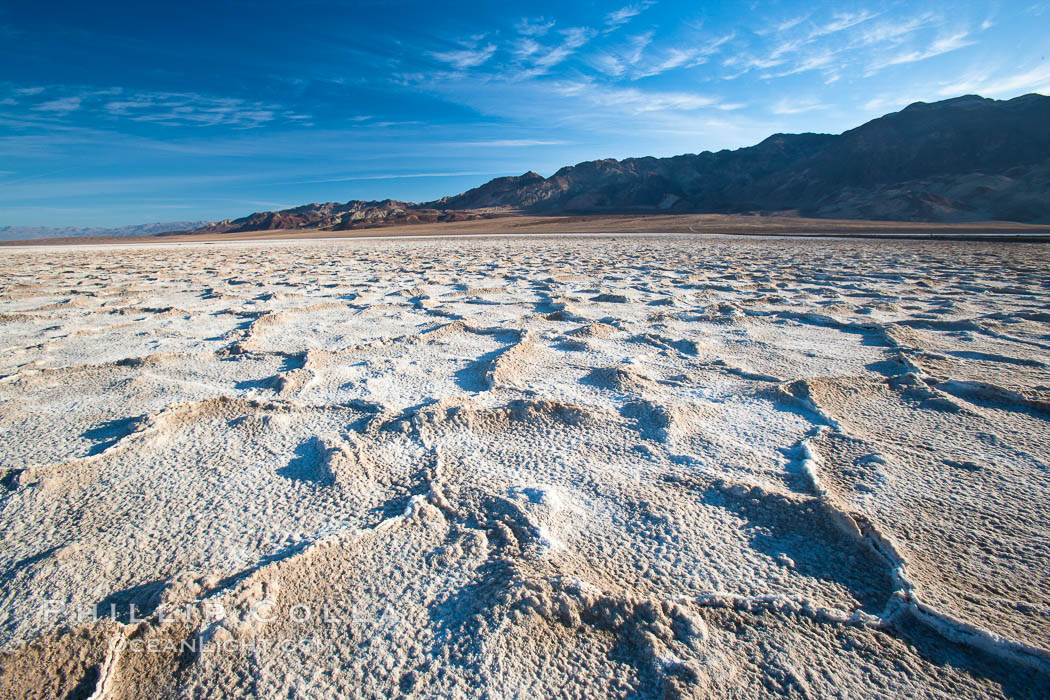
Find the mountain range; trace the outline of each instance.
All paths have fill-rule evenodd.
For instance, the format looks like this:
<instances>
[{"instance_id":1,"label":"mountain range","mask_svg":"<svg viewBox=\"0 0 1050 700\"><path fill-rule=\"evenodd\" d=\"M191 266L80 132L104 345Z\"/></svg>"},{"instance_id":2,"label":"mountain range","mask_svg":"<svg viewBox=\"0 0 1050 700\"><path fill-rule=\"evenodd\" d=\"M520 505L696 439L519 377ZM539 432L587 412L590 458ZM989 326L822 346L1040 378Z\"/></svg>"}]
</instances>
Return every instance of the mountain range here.
<instances>
[{"instance_id":1,"label":"mountain range","mask_svg":"<svg viewBox=\"0 0 1050 700\"><path fill-rule=\"evenodd\" d=\"M1032 93L1005 101L970 95L932 103L918 102L838 135L810 133L776 134L751 147L662 158L601 159L563 167L548 178L530 171L518 176L497 178L469 191L430 202L414 203L392 200L313 204L272 212L261 212L196 228L195 233L219 233L308 228L344 230L386 225L454 221L518 214L547 215L677 213L776 213L820 218L942 222L998 220L1050 224L1050 97Z\"/></svg>"},{"instance_id":2,"label":"mountain range","mask_svg":"<svg viewBox=\"0 0 1050 700\"><path fill-rule=\"evenodd\" d=\"M58 227L0 226L0 241L6 241L48 238L70 238L108 236L138 236L155 235L175 231L200 228L211 223L206 221L177 221L149 223L112 228L90 227Z\"/></svg>"},{"instance_id":3,"label":"mountain range","mask_svg":"<svg viewBox=\"0 0 1050 700\"><path fill-rule=\"evenodd\" d=\"M694 212L710 213L787 212L821 218L930 221L1005 220L1042 223L1050 219L1050 97L1032 94L1005 101L967 96L930 104L919 102L839 135L815 134L775 134L753 147L663 158L605 159L563 168L547 179L531 171L519 177L501 178L459 195L419 206L468 211L491 207L513 207L533 213Z\"/></svg>"}]
</instances>

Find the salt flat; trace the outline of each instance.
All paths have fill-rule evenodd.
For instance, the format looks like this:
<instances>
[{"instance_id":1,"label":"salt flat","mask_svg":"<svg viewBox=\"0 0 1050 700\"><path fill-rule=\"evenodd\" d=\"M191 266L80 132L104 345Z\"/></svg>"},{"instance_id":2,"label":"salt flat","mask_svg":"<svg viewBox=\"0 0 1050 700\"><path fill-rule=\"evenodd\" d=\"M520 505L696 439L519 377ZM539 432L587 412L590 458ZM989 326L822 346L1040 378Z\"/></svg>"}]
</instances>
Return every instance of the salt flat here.
<instances>
[{"instance_id":1,"label":"salt flat","mask_svg":"<svg viewBox=\"0 0 1050 700\"><path fill-rule=\"evenodd\" d=\"M8 249L0 265L0 521L4 546L0 552L0 696L125 698L475 696L761 697L766 696L1041 697L1050 683L1050 258L1045 246L1014 244L591 236L517 239L339 240L190 245Z\"/></svg>"}]
</instances>

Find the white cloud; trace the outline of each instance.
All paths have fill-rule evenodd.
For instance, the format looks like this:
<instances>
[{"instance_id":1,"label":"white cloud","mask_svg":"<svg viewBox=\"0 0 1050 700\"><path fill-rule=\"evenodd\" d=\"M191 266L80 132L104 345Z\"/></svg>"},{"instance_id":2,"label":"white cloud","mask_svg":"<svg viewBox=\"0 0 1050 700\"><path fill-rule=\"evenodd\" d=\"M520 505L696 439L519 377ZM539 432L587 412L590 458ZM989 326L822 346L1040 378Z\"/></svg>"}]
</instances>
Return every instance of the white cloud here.
<instances>
[{"instance_id":1,"label":"white cloud","mask_svg":"<svg viewBox=\"0 0 1050 700\"><path fill-rule=\"evenodd\" d=\"M251 128L274 122L281 122L305 127L313 125L311 115L286 109L279 105L230 97L220 97L188 92L180 93L156 91L132 92L120 87L101 88L70 85L55 85L46 89L48 98L34 105L27 104L21 117L24 121L32 113L51 118L34 126L46 127L50 132L72 129L72 125L57 121L54 117L65 117L74 112L98 115L111 120L125 120L169 126L224 126L240 129ZM27 93L31 96L43 93L44 89L34 89Z\"/></svg>"},{"instance_id":2,"label":"white cloud","mask_svg":"<svg viewBox=\"0 0 1050 700\"><path fill-rule=\"evenodd\" d=\"M587 62L598 71L611 77L617 77L625 73L626 69L624 62L614 55L606 53L598 53L588 57Z\"/></svg>"},{"instance_id":3,"label":"white cloud","mask_svg":"<svg viewBox=\"0 0 1050 700\"><path fill-rule=\"evenodd\" d=\"M257 127L279 120L295 123L303 127L312 125L312 116L281 109L279 105L247 101L237 98L215 97L192 93L147 92L129 95L126 99L112 100L101 104L101 109L111 118L173 126L226 126L241 129ZM112 91L101 91L97 94L113 94Z\"/></svg>"},{"instance_id":4,"label":"white cloud","mask_svg":"<svg viewBox=\"0 0 1050 700\"><path fill-rule=\"evenodd\" d=\"M593 38L597 34L594 30L584 27L573 27L558 31L563 38L562 43L554 46L542 46L535 42L526 47L521 47L514 53L518 58L528 66L509 75L515 79L527 79L545 74L552 68L565 60Z\"/></svg>"},{"instance_id":5,"label":"white cloud","mask_svg":"<svg viewBox=\"0 0 1050 700\"><path fill-rule=\"evenodd\" d=\"M1050 95L1050 66L1044 65L1037 68L1018 74L991 81L984 90L987 94L1001 96L1035 92L1046 95Z\"/></svg>"},{"instance_id":6,"label":"white cloud","mask_svg":"<svg viewBox=\"0 0 1050 700\"><path fill-rule=\"evenodd\" d=\"M952 97L967 94L979 94L987 88L992 74L991 70L987 68L972 70L952 81L943 82L935 94L945 97Z\"/></svg>"},{"instance_id":7,"label":"white cloud","mask_svg":"<svg viewBox=\"0 0 1050 700\"><path fill-rule=\"evenodd\" d=\"M377 128L381 129L385 128L405 126L416 126L425 124L427 122L416 120L404 120L402 121L380 121L367 124L366 126L370 128Z\"/></svg>"},{"instance_id":8,"label":"white cloud","mask_svg":"<svg viewBox=\"0 0 1050 700\"><path fill-rule=\"evenodd\" d=\"M785 58L759 58L755 57L747 58L733 56L722 62L723 67L738 67L742 69L734 78L753 69L767 69L782 65L787 62Z\"/></svg>"},{"instance_id":9,"label":"white cloud","mask_svg":"<svg viewBox=\"0 0 1050 700\"><path fill-rule=\"evenodd\" d=\"M812 43L813 39L805 37L782 41L769 52L770 59L780 58L786 54L794 52L806 45Z\"/></svg>"},{"instance_id":10,"label":"white cloud","mask_svg":"<svg viewBox=\"0 0 1050 700\"><path fill-rule=\"evenodd\" d=\"M836 14L833 20L816 28L809 36L816 37L838 32L868 21L878 16L878 13L874 13L867 10L863 10L855 13Z\"/></svg>"},{"instance_id":11,"label":"white cloud","mask_svg":"<svg viewBox=\"0 0 1050 700\"><path fill-rule=\"evenodd\" d=\"M562 46L554 47L535 57L533 61L533 67L530 71L525 71L526 77L531 76L540 75L546 72L552 67L563 61L575 51L567 46L563 45Z\"/></svg>"},{"instance_id":12,"label":"white cloud","mask_svg":"<svg viewBox=\"0 0 1050 700\"><path fill-rule=\"evenodd\" d=\"M768 77L782 77L812 70L823 69L828 68L835 58L835 53L831 51L825 51L804 58L797 64L791 68Z\"/></svg>"},{"instance_id":13,"label":"white cloud","mask_svg":"<svg viewBox=\"0 0 1050 700\"><path fill-rule=\"evenodd\" d=\"M533 39L526 37L520 39L514 43L514 48L511 50L515 57L521 60L533 55L541 49L541 45Z\"/></svg>"},{"instance_id":14,"label":"white cloud","mask_svg":"<svg viewBox=\"0 0 1050 700\"><path fill-rule=\"evenodd\" d=\"M693 93L644 91L634 88L613 88L597 85L592 82L578 81L560 83L555 88L558 93L566 97L580 98L597 107L617 108L632 114L668 111L689 111L718 106L721 100L717 98Z\"/></svg>"},{"instance_id":15,"label":"white cloud","mask_svg":"<svg viewBox=\"0 0 1050 700\"><path fill-rule=\"evenodd\" d=\"M795 27L809 19L809 15L801 15L796 17L785 20L776 25L775 30L777 32L785 32Z\"/></svg>"},{"instance_id":16,"label":"white cloud","mask_svg":"<svg viewBox=\"0 0 1050 700\"><path fill-rule=\"evenodd\" d=\"M52 113L60 116L68 114L79 109L81 105L81 98L76 96L53 99L35 106L33 110Z\"/></svg>"},{"instance_id":17,"label":"white cloud","mask_svg":"<svg viewBox=\"0 0 1050 700\"><path fill-rule=\"evenodd\" d=\"M627 44L627 48L624 54L624 60L628 63L633 65L637 63L641 60L646 49L651 45L654 33L650 31L642 34L630 37Z\"/></svg>"},{"instance_id":18,"label":"white cloud","mask_svg":"<svg viewBox=\"0 0 1050 700\"><path fill-rule=\"evenodd\" d=\"M700 49L700 53L703 55L710 55L718 52L724 44L736 38L736 32L731 32L729 33L711 40L704 44Z\"/></svg>"},{"instance_id":19,"label":"white cloud","mask_svg":"<svg viewBox=\"0 0 1050 700\"><path fill-rule=\"evenodd\" d=\"M698 49L670 49L662 60L640 70L631 77L637 79L657 75L677 68L694 66L706 61Z\"/></svg>"},{"instance_id":20,"label":"white cloud","mask_svg":"<svg viewBox=\"0 0 1050 700\"><path fill-rule=\"evenodd\" d=\"M570 48L577 48L588 42L595 34L594 30L583 27L573 27L559 32L565 36L564 45Z\"/></svg>"},{"instance_id":21,"label":"white cloud","mask_svg":"<svg viewBox=\"0 0 1050 700\"><path fill-rule=\"evenodd\" d=\"M638 35L630 36L624 44L615 50L599 52L588 57L587 61L594 68L605 75L616 77L623 75L629 67L639 63L642 59L648 46L652 43L654 32L650 31Z\"/></svg>"},{"instance_id":22,"label":"white cloud","mask_svg":"<svg viewBox=\"0 0 1050 700\"><path fill-rule=\"evenodd\" d=\"M524 18L515 25L515 28L519 34L529 37L537 37L546 35L555 23L553 20L548 21L543 18L532 19Z\"/></svg>"},{"instance_id":23,"label":"white cloud","mask_svg":"<svg viewBox=\"0 0 1050 700\"><path fill-rule=\"evenodd\" d=\"M924 60L969 46L976 42L968 40L969 33L965 31L938 39L925 49L902 52L881 61L877 61L869 67L866 76L870 76L882 69L890 66L910 63Z\"/></svg>"},{"instance_id":24,"label":"white cloud","mask_svg":"<svg viewBox=\"0 0 1050 700\"><path fill-rule=\"evenodd\" d=\"M728 57L721 65L735 71L722 79L735 79L753 70L763 71L762 79L778 78L814 70L823 71L826 85L839 79L841 70L860 61L871 62L871 55L858 49L880 45L899 46L915 32L941 21L937 16L929 12L906 18L884 19L874 23L881 13L867 10L836 14L829 20L799 31L792 31L811 18L807 16L792 18L759 35L776 34L776 38L752 47L752 51ZM891 64L917 60L958 48L967 43L965 34L942 38L922 51L904 52L875 61L868 69L867 76Z\"/></svg>"},{"instance_id":25,"label":"white cloud","mask_svg":"<svg viewBox=\"0 0 1050 700\"><path fill-rule=\"evenodd\" d=\"M619 9L606 15L605 20L608 31L612 31L629 22L635 17L654 4L654 2L647 1L640 3L626 6Z\"/></svg>"},{"instance_id":26,"label":"white cloud","mask_svg":"<svg viewBox=\"0 0 1050 700\"><path fill-rule=\"evenodd\" d=\"M773 114L782 115L791 115L804 113L816 110L828 109L827 106L814 99L805 99L793 100L788 98L784 98L775 103L771 109Z\"/></svg>"},{"instance_id":27,"label":"white cloud","mask_svg":"<svg viewBox=\"0 0 1050 700\"><path fill-rule=\"evenodd\" d=\"M858 46L886 43L898 44L905 40L908 35L938 22L939 18L930 12L907 19L898 19L894 21L883 21L862 30L857 37L854 43Z\"/></svg>"},{"instance_id":28,"label":"white cloud","mask_svg":"<svg viewBox=\"0 0 1050 700\"><path fill-rule=\"evenodd\" d=\"M1050 65L1043 64L1021 72L1005 74L988 70L972 71L960 80L943 85L936 93L941 96L949 97L967 94L979 94L983 96L1002 97L1012 97L1027 93L1035 92L1043 94L1050 94Z\"/></svg>"},{"instance_id":29,"label":"white cloud","mask_svg":"<svg viewBox=\"0 0 1050 700\"><path fill-rule=\"evenodd\" d=\"M518 139L495 139L497 140L457 142L455 145L461 146L498 147L531 147L544 146L567 145L569 142L561 140Z\"/></svg>"},{"instance_id":30,"label":"white cloud","mask_svg":"<svg viewBox=\"0 0 1050 700\"><path fill-rule=\"evenodd\" d=\"M479 48L467 48L443 52L430 52L431 56L439 61L447 63L460 70L479 66L488 61L496 51L496 46L492 43Z\"/></svg>"}]
</instances>

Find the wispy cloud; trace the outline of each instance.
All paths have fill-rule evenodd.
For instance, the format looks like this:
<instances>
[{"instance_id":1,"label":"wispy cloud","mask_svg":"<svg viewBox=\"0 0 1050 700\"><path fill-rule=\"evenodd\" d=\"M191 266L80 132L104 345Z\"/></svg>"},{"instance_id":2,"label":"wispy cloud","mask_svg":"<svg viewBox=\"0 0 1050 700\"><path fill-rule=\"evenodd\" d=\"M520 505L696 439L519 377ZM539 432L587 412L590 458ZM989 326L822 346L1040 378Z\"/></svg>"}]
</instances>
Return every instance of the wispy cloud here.
<instances>
[{"instance_id":1,"label":"wispy cloud","mask_svg":"<svg viewBox=\"0 0 1050 700\"><path fill-rule=\"evenodd\" d=\"M702 42L700 50L703 55L711 55L720 51L722 46L736 38L737 35L735 31Z\"/></svg>"},{"instance_id":2,"label":"wispy cloud","mask_svg":"<svg viewBox=\"0 0 1050 700\"><path fill-rule=\"evenodd\" d=\"M862 10L856 12L835 14L822 20L815 20L812 16L798 17L787 20L763 35L773 35L764 41L750 41L750 45L723 60L721 65L730 71L721 78L732 80L754 71L760 71L759 77L764 80L785 77L809 71L821 71L825 85L833 84L844 75L858 73L868 78L886 67L919 61L962 48L974 43L968 31L957 31L919 44L917 35L921 31L943 26L945 19L931 11L913 15L899 13L894 16L881 12Z\"/></svg>"},{"instance_id":3,"label":"wispy cloud","mask_svg":"<svg viewBox=\"0 0 1050 700\"><path fill-rule=\"evenodd\" d=\"M884 43L897 44L905 40L907 36L915 32L940 22L940 18L932 13L924 13L918 16L907 18L896 18L892 21L881 21L861 30L854 43L857 46L871 45Z\"/></svg>"},{"instance_id":4,"label":"wispy cloud","mask_svg":"<svg viewBox=\"0 0 1050 700\"><path fill-rule=\"evenodd\" d=\"M555 21L542 18L533 19L523 18L515 25L516 31L523 36L534 37L545 36L555 24Z\"/></svg>"},{"instance_id":5,"label":"wispy cloud","mask_svg":"<svg viewBox=\"0 0 1050 700\"><path fill-rule=\"evenodd\" d=\"M810 36L817 37L842 31L873 19L879 14L867 10L863 10L859 12L853 13L836 14L832 20L819 26L812 31Z\"/></svg>"},{"instance_id":6,"label":"wispy cloud","mask_svg":"<svg viewBox=\"0 0 1050 700\"><path fill-rule=\"evenodd\" d=\"M596 70L610 77L618 77L625 73L627 68L623 60L616 56L609 53L598 53L591 56L587 59L589 64Z\"/></svg>"},{"instance_id":7,"label":"wispy cloud","mask_svg":"<svg viewBox=\"0 0 1050 700\"><path fill-rule=\"evenodd\" d=\"M635 17L656 3L648 0L640 3L626 6L621 8L606 15L605 22L608 31L612 31L628 23Z\"/></svg>"},{"instance_id":8,"label":"wispy cloud","mask_svg":"<svg viewBox=\"0 0 1050 700\"><path fill-rule=\"evenodd\" d=\"M81 97L73 96L49 100L33 107L35 111L49 112L58 115L66 115L79 109L81 105Z\"/></svg>"},{"instance_id":9,"label":"wispy cloud","mask_svg":"<svg viewBox=\"0 0 1050 700\"><path fill-rule=\"evenodd\" d=\"M653 40L654 32L651 31L629 37L623 45L613 49L597 52L588 57L588 62L593 68L606 75L616 77L623 75L630 67L639 63Z\"/></svg>"},{"instance_id":10,"label":"wispy cloud","mask_svg":"<svg viewBox=\"0 0 1050 700\"><path fill-rule=\"evenodd\" d=\"M926 48L901 52L876 62L869 66L865 76L870 76L887 67L921 61L960 49L976 43L968 38L969 32L963 31L952 35L942 37L936 40Z\"/></svg>"},{"instance_id":11,"label":"wispy cloud","mask_svg":"<svg viewBox=\"0 0 1050 700\"><path fill-rule=\"evenodd\" d=\"M790 68L769 76L762 77L784 77L795 74L812 70L825 69L829 67L834 61L836 56L835 52L827 50L801 58L797 64Z\"/></svg>"},{"instance_id":12,"label":"wispy cloud","mask_svg":"<svg viewBox=\"0 0 1050 700\"><path fill-rule=\"evenodd\" d=\"M584 27L571 27L557 32L561 39L560 43L552 45L542 45L530 39L526 39L518 42L515 54L519 61L524 62L524 66L507 75L517 80L532 78L545 74L574 54L583 46L589 42L596 34L594 30Z\"/></svg>"},{"instance_id":13,"label":"wispy cloud","mask_svg":"<svg viewBox=\"0 0 1050 700\"><path fill-rule=\"evenodd\" d=\"M19 100L7 99L2 104L19 106L23 111L20 118L27 119L34 114L50 122L36 123L37 127L58 131L73 113L83 114L92 119L117 120L172 126L226 126L240 129L257 127L269 123L295 123L301 126L311 125L312 116L285 109L278 105L230 97L218 97L189 92L180 93L155 91L131 92L119 87L104 88L59 85L16 90Z\"/></svg>"},{"instance_id":14,"label":"wispy cloud","mask_svg":"<svg viewBox=\"0 0 1050 700\"><path fill-rule=\"evenodd\" d=\"M776 25L775 29L779 32L785 32L801 24L809 19L809 15L801 15L796 17L785 20Z\"/></svg>"},{"instance_id":15,"label":"wispy cloud","mask_svg":"<svg viewBox=\"0 0 1050 700\"><path fill-rule=\"evenodd\" d=\"M172 126L229 126L239 128L253 128L275 121L279 117L292 120L307 120L308 116L280 110L277 105L246 101L238 98L213 97L192 93L174 93L155 92L133 94L124 99L108 101L103 106L104 111L113 118Z\"/></svg>"},{"instance_id":16,"label":"wispy cloud","mask_svg":"<svg viewBox=\"0 0 1050 700\"><path fill-rule=\"evenodd\" d=\"M595 107L615 107L632 114L666 111L692 111L710 107L716 107L722 100L717 97L684 92L669 92L645 91L634 88L621 88L604 86L585 81L572 81L558 84L555 88L558 93L564 96L582 99Z\"/></svg>"},{"instance_id":17,"label":"wispy cloud","mask_svg":"<svg viewBox=\"0 0 1050 700\"><path fill-rule=\"evenodd\" d=\"M702 55L700 49L679 49L673 48L668 50L662 59L636 72L632 77L636 79L653 76L678 68L695 66L706 61L706 57Z\"/></svg>"},{"instance_id":18,"label":"wispy cloud","mask_svg":"<svg viewBox=\"0 0 1050 700\"><path fill-rule=\"evenodd\" d=\"M626 50L624 54L624 60L629 64L634 65L640 61L646 49L652 44L654 32L650 31L629 38L626 46Z\"/></svg>"},{"instance_id":19,"label":"wispy cloud","mask_svg":"<svg viewBox=\"0 0 1050 700\"><path fill-rule=\"evenodd\" d=\"M804 14L786 19L774 24L769 24L756 29L755 33L760 36L768 36L776 34L783 34L805 22L810 18L811 14Z\"/></svg>"},{"instance_id":20,"label":"wispy cloud","mask_svg":"<svg viewBox=\"0 0 1050 700\"><path fill-rule=\"evenodd\" d=\"M986 68L970 71L959 80L946 83L938 89L937 94L946 97L968 94L978 94L995 97L1014 96L1023 93L1035 92L1043 94L1050 94L1050 66L1044 63L1018 72L1011 70L990 70Z\"/></svg>"},{"instance_id":21,"label":"wispy cloud","mask_svg":"<svg viewBox=\"0 0 1050 700\"><path fill-rule=\"evenodd\" d=\"M828 105L822 104L819 100L813 99L801 99L783 98L776 102L771 109L772 113L778 115L791 115L800 114L816 110L828 109Z\"/></svg>"},{"instance_id":22,"label":"wispy cloud","mask_svg":"<svg viewBox=\"0 0 1050 700\"><path fill-rule=\"evenodd\" d=\"M476 48L466 48L442 52L431 52L430 55L437 60L451 65L457 69L462 70L479 66L485 63L492 57L496 50L496 46L491 44Z\"/></svg>"},{"instance_id":23,"label":"wispy cloud","mask_svg":"<svg viewBox=\"0 0 1050 700\"><path fill-rule=\"evenodd\" d=\"M520 60L524 60L540 51L542 47L536 40L526 36L519 39L514 43L511 51L516 58Z\"/></svg>"},{"instance_id":24,"label":"wispy cloud","mask_svg":"<svg viewBox=\"0 0 1050 700\"><path fill-rule=\"evenodd\" d=\"M770 29L758 32L759 36L776 35L775 43L764 47L750 56L729 57L722 66L735 68L734 73L723 77L727 79L734 79L753 70L768 71L773 68L786 67L779 71L762 75L763 79L786 76L829 66L834 56L846 49L840 42L834 47L828 43L832 36L869 22L880 14L863 9L854 13L836 13L830 19L815 25L810 20L812 15L804 15L786 20ZM810 47L820 42L818 50L813 51ZM809 52L800 59L796 57L805 50Z\"/></svg>"},{"instance_id":25,"label":"wispy cloud","mask_svg":"<svg viewBox=\"0 0 1050 700\"><path fill-rule=\"evenodd\" d=\"M417 126L425 124L426 122L419 120L402 120L398 121L390 120L385 121L378 121L365 124L366 127L371 128L386 128L408 126Z\"/></svg>"},{"instance_id":26,"label":"wispy cloud","mask_svg":"<svg viewBox=\"0 0 1050 700\"><path fill-rule=\"evenodd\" d=\"M527 139L495 139L493 140L470 141L458 142L454 144L458 146L469 146L501 148L508 147L530 147L567 145L571 142L561 140Z\"/></svg>"},{"instance_id":27,"label":"wispy cloud","mask_svg":"<svg viewBox=\"0 0 1050 700\"><path fill-rule=\"evenodd\" d=\"M788 59L771 57L770 58L735 56L730 56L722 62L723 67L738 69L739 71L728 77L735 78L753 69L768 69L783 65Z\"/></svg>"}]
</instances>

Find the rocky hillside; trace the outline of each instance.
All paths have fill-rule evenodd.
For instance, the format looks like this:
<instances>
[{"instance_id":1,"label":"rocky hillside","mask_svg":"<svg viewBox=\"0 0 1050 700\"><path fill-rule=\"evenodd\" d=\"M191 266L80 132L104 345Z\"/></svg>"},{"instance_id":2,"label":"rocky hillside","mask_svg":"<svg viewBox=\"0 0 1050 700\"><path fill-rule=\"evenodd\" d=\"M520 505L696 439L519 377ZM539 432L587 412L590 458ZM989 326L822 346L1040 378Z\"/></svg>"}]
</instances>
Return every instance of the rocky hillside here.
<instances>
[{"instance_id":1,"label":"rocky hillside","mask_svg":"<svg viewBox=\"0 0 1050 700\"><path fill-rule=\"evenodd\" d=\"M242 218L224 220L195 229L193 233L230 233L267 230L315 228L338 231L389 225L431 223L443 221L460 221L492 216L491 212L449 210L387 199L380 201L367 201L353 200L346 203L314 203L276 212L258 212Z\"/></svg>"},{"instance_id":2,"label":"rocky hillside","mask_svg":"<svg viewBox=\"0 0 1050 700\"><path fill-rule=\"evenodd\" d=\"M974 221L994 219L1050 224L1050 97L1032 94L1002 101L971 95L933 103L919 102L840 134L776 134L748 148L657 158L603 159L564 167L548 178L531 171L520 176L499 178L461 194L422 204L393 201L314 204L283 211L262 213L205 227L201 232L226 232L294 228L350 229L383 225L469 219L504 214L795 212L810 217L919 221Z\"/></svg>"}]
</instances>

